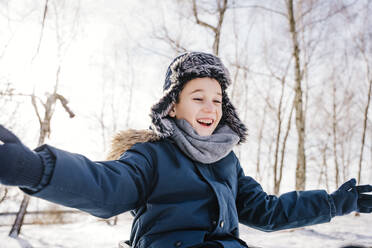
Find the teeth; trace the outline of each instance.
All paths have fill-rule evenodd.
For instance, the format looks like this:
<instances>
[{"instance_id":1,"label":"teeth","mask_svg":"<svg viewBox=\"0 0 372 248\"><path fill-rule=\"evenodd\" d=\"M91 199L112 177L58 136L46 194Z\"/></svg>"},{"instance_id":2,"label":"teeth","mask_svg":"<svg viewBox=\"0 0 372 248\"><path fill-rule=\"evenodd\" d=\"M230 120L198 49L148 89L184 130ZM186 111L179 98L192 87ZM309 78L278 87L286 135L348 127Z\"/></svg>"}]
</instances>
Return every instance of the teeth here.
<instances>
[{"instance_id":1,"label":"teeth","mask_svg":"<svg viewBox=\"0 0 372 248\"><path fill-rule=\"evenodd\" d=\"M207 124L210 124L214 121L212 120L198 120L199 122Z\"/></svg>"}]
</instances>

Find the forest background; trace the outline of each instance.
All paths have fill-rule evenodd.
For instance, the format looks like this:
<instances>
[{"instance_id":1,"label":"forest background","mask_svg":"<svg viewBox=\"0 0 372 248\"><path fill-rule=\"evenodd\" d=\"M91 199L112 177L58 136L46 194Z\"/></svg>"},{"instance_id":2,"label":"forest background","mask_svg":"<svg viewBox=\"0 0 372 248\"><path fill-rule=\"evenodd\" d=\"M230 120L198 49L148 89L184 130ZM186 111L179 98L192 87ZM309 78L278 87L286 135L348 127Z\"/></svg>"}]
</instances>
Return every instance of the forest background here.
<instances>
[{"instance_id":1,"label":"forest background","mask_svg":"<svg viewBox=\"0 0 372 248\"><path fill-rule=\"evenodd\" d=\"M59 0L31 1L0 0L0 123L13 131L31 148L46 143L68 151L82 154L93 160L104 160L109 148L111 138L118 131L130 128L147 129L150 123L149 113L151 107L161 96L165 72L170 61L178 54L187 51L204 51L219 55L231 73L232 83L228 93L249 131L248 141L235 149L246 174L257 179L268 193L279 194L287 191L322 188L331 191L353 176L362 184L372 183L372 136L370 103L372 82L372 2L367 0L332 1L310 0L305 1L207 0L165 0L119 1ZM18 189L0 186L0 213L17 212L25 198ZM58 208L33 198L27 210L44 211Z\"/></svg>"}]
</instances>

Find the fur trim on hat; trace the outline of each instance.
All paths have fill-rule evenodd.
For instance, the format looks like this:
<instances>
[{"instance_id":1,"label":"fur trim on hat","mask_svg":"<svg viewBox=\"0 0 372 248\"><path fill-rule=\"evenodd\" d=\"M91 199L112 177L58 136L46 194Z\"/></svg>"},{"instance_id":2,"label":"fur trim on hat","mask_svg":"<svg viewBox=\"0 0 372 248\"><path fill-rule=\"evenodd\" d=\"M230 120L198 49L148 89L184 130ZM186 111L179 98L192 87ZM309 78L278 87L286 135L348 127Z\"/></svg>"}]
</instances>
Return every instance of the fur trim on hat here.
<instances>
[{"instance_id":1,"label":"fur trim on hat","mask_svg":"<svg viewBox=\"0 0 372 248\"><path fill-rule=\"evenodd\" d=\"M153 142L160 140L159 136L155 134L152 130L138 130L128 129L130 130L122 131L118 132L114 137L111 143L111 147L108 155L106 159L109 160L115 160L119 159L122 154L129 149L136 143Z\"/></svg>"},{"instance_id":2,"label":"fur trim on hat","mask_svg":"<svg viewBox=\"0 0 372 248\"><path fill-rule=\"evenodd\" d=\"M224 66L219 58L211 54L199 52L187 52L176 57L172 62L168 68L166 75L165 83L163 89L163 96L160 101L152 106L150 115L152 122L151 128L159 137L163 138L171 136L173 131L170 123L167 117L170 110L177 99L185 84L189 81L196 78L210 77L216 79L220 84L222 91L222 111L223 113L220 124L226 123L235 132L239 135L240 139L239 143L243 143L246 139L247 133L247 129L239 118L235 109L228 97L225 90L231 83L230 75L226 67Z\"/></svg>"}]
</instances>

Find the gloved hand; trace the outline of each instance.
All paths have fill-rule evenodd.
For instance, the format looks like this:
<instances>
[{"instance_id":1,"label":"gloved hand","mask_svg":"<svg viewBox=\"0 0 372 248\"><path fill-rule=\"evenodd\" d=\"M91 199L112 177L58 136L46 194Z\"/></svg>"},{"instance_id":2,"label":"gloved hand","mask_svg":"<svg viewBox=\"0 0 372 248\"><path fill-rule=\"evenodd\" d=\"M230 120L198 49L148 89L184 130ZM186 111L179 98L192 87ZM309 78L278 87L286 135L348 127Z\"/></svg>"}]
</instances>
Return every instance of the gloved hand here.
<instances>
[{"instance_id":1,"label":"gloved hand","mask_svg":"<svg viewBox=\"0 0 372 248\"><path fill-rule=\"evenodd\" d=\"M362 193L372 192L372 185L362 185L356 186L356 179L351 179L339 187L339 189L334 192L330 195L334 201L335 209L335 216L339 216L347 214L353 211L356 211L362 213L372 213L372 194L364 194Z\"/></svg>"},{"instance_id":2,"label":"gloved hand","mask_svg":"<svg viewBox=\"0 0 372 248\"><path fill-rule=\"evenodd\" d=\"M42 176L43 170L43 164L41 159L39 155L28 148L20 141L18 137L1 125L0 126L0 183L7 185L25 187L33 187L39 184Z\"/></svg>"}]
</instances>

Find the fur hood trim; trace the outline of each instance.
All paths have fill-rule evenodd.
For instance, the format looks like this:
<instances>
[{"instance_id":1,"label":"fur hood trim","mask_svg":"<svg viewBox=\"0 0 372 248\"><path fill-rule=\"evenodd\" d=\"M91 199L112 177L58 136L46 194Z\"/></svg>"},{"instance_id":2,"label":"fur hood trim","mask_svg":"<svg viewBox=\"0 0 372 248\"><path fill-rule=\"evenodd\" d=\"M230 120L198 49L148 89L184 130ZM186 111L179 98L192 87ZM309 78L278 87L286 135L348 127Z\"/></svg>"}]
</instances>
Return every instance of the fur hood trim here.
<instances>
[{"instance_id":1,"label":"fur hood trim","mask_svg":"<svg viewBox=\"0 0 372 248\"><path fill-rule=\"evenodd\" d=\"M109 160L115 160L119 159L122 154L136 144L136 143L153 142L157 141L161 139L154 131L150 130L140 130L128 129L130 130L121 131L116 134L113 139L111 143L111 147L108 155L106 159Z\"/></svg>"}]
</instances>

